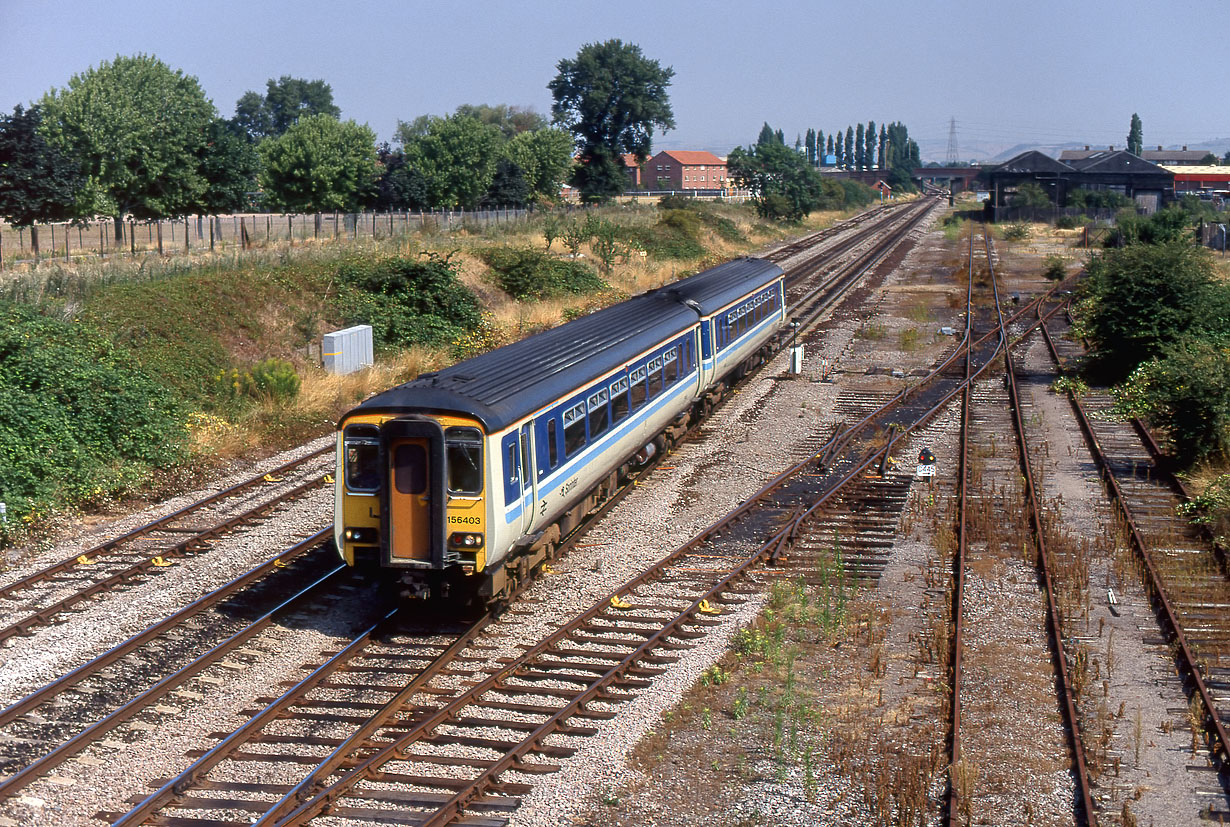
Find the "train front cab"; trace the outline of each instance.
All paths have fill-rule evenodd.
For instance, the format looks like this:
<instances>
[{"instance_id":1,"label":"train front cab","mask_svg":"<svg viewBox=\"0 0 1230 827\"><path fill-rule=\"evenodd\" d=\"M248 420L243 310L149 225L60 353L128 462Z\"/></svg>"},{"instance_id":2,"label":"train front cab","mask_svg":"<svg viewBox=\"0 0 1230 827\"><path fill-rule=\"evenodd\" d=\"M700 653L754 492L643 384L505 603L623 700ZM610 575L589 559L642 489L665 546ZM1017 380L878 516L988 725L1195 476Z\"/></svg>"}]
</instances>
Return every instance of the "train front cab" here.
<instances>
[{"instance_id":1,"label":"train front cab","mask_svg":"<svg viewBox=\"0 0 1230 827\"><path fill-rule=\"evenodd\" d=\"M335 539L343 560L350 565L377 565L401 570L404 587L413 595L424 595L429 590L447 593L458 579L485 569L488 538L483 432L476 421L455 416L386 416L364 415L346 421L339 437L337 493L342 525L335 527Z\"/></svg>"}]
</instances>

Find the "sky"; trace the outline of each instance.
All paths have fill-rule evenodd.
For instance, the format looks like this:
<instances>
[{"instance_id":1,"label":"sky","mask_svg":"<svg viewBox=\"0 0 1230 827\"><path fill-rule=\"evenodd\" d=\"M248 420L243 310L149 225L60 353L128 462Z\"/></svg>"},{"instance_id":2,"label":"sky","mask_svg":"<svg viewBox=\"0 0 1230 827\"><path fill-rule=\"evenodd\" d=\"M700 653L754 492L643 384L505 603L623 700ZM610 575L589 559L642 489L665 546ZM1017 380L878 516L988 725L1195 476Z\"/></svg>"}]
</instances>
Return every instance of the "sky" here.
<instances>
[{"instance_id":1,"label":"sky","mask_svg":"<svg viewBox=\"0 0 1230 827\"><path fill-rule=\"evenodd\" d=\"M224 118L232 115L237 98L282 75L327 81L343 116L369 125L381 140L391 140L398 121L449 113L462 103L517 104L549 115L552 101L547 87L561 59L573 57L584 44L616 38L639 45L645 55L676 72L669 91L677 128L654 137L657 149L707 149L723 155L736 145L754 143L763 121L783 130L789 143L810 127L829 133L856 123L902 121L922 147L924 159L945 159L951 120L956 119L959 158L976 161L1019 143L1082 143L1123 147L1133 112L1143 119L1145 147L1214 144L1219 156L1230 147L1230 107L1225 106L1225 50L1216 43L1227 24L1223 3L1051 0L1026 3L886 0L873 3L748 0L565 1L415 0L145 2L137 0L0 0L0 112L30 102L79 73L119 55L147 53L197 79Z\"/></svg>"}]
</instances>

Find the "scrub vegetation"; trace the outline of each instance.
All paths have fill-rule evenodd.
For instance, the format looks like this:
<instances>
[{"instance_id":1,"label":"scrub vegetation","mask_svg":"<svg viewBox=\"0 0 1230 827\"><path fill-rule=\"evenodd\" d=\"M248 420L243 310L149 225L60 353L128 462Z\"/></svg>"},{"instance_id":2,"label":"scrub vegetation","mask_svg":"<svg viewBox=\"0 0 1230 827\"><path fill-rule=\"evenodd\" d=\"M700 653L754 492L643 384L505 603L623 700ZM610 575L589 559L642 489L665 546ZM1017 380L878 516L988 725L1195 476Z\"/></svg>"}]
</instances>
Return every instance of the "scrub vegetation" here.
<instances>
[{"instance_id":1,"label":"scrub vegetation","mask_svg":"<svg viewBox=\"0 0 1230 827\"><path fill-rule=\"evenodd\" d=\"M339 414L370 394L691 273L779 238L832 222L838 214L816 214L802 227L787 228L758 218L751 207L672 199L662 208L650 205L539 213L528 221L444 234L436 228L391 239L260 246L246 252L212 257L45 264L0 283L0 500L7 504L8 520L0 545L28 541L78 509L105 508L127 497L161 495L216 464L281 449L330 432ZM357 324L372 324L378 364L351 376L330 376L319 367L321 333Z\"/></svg>"}]
</instances>

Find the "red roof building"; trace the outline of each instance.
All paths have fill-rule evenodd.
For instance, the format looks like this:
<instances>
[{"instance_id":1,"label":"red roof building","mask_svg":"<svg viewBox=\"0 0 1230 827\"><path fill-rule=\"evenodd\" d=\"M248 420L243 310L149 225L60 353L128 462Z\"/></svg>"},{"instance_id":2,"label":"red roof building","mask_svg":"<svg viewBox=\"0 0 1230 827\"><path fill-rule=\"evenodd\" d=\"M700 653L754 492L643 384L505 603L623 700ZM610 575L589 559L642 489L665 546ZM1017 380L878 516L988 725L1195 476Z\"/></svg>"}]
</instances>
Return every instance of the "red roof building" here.
<instances>
[{"instance_id":1,"label":"red roof building","mask_svg":"<svg viewBox=\"0 0 1230 827\"><path fill-rule=\"evenodd\" d=\"M648 160L643 167L642 185L648 190L685 190L689 189L710 190L722 189L728 187L726 162L709 152L668 150L660 152Z\"/></svg>"},{"instance_id":2,"label":"red roof building","mask_svg":"<svg viewBox=\"0 0 1230 827\"><path fill-rule=\"evenodd\" d=\"M644 189L642 165L638 163L637 159L635 154L623 154L622 158L629 180L629 189L639 191Z\"/></svg>"}]
</instances>

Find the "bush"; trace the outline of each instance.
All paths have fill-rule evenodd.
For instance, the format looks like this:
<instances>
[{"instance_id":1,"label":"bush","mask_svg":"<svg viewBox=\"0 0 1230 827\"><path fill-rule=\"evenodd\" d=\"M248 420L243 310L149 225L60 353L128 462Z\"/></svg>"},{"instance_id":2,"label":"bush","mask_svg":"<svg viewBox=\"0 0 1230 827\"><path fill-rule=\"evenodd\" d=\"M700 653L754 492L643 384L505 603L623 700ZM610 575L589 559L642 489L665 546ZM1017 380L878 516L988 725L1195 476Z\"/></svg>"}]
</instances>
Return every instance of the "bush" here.
<instances>
[{"instance_id":1,"label":"bush","mask_svg":"<svg viewBox=\"0 0 1230 827\"><path fill-rule=\"evenodd\" d=\"M1072 230L1084 225L1077 217L1068 215L1061 215L1056 220L1056 229Z\"/></svg>"},{"instance_id":2,"label":"bush","mask_svg":"<svg viewBox=\"0 0 1230 827\"><path fill-rule=\"evenodd\" d=\"M416 259L402 257L376 258L357 257L343 263L338 269L340 304L348 321L353 324L371 324L375 343L382 346L441 345L450 343L478 325L481 318L481 307L475 295L460 283L449 256L427 253Z\"/></svg>"},{"instance_id":3,"label":"bush","mask_svg":"<svg viewBox=\"0 0 1230 827\"><path fill-rule=\"evenodd\" d=\"M1043 274L1048 280L1061 281L1066 278L1067 274L1066 264L1062 256L1056 255L1049 255L1043 260L1044 268Z\"/></svg>"},{"instance_id":4,"label":"bush","mask_svg":"<svg viewBox=\"0 0 1230 827\"><path fill-rule=\"evenodd\" d=\"M485 249L478 254L492 270L497 284L507 293L519 300L539 300L568 295L579 295L604 289L608 286L591 268L577 261L564 261L537 249L504 247Z\"/></svg>"},{"instance_id":5,"label":"bush","mask_svg":"<svg viewBox=\"0 0 1230 827\"><path fill-rule=\"evenodd\" d=\"M217 399L237 401L244 399L263 400L280 404L295 398L298 394L301 386L301 380L294 366L288 361L276 358L271 358L258 363L249 370L241 373L238 369L219 372L215 379Z\"/></svg>"},{"instance_id":6,"label":"bush","mask_svg":"<svg viewBox=\"0 0 1230 827\"><path fill-rule=\"evenodd\" d=\"M1030 229L1026 224L1017 222L1006 225L1003 230L1003 237L1009 241L1021 241L1029 238L1031 234Z\"/></svg>"},{"instance_id":7,"label":"bush","mask_svg":"<svg viewBox=\"0 0 1230 827\"><path fill-rule=\"evenodd\" d=\"M1230 336L1218 341L1186 337L1166 348L1163 355L1138 367L1118 390L1120 412L1130 415L1147 417L1152 423L1163 427L1174 454L1181 462L1190 463L1213 458L1230 459Z\"/></svg>"},{"instance_id":8,"label":"bush","mask_svg":"<svg viewBox=\"0 0 1230 827\"><path fill-rule=\"evenodd\" d=\"M87 324L49 319L27 306L0 303L0 501L6 502L12 518L30 522L36 514L57 506L91 504L119 494L147 480L155 469L177 465L187 457L186 413L180 401Z\"/></svg>"},{"instance_id":9,"label":"bush","mask_svg":"<svg viewBox=\"0 0 1230 827\"><path fill-rule=\"evenodd\" d=\"M1230 289L1216 282L1208 253L1182 241L1163 245L1136 245L1104 252L1090 260L1080 321L1084 334L1092 346L1095 362L1107 377L1117 382L1142 363L1161 354L1163 349L1185 335L1222 332L1230 320Z\"/></svg>"}]
</instances>

